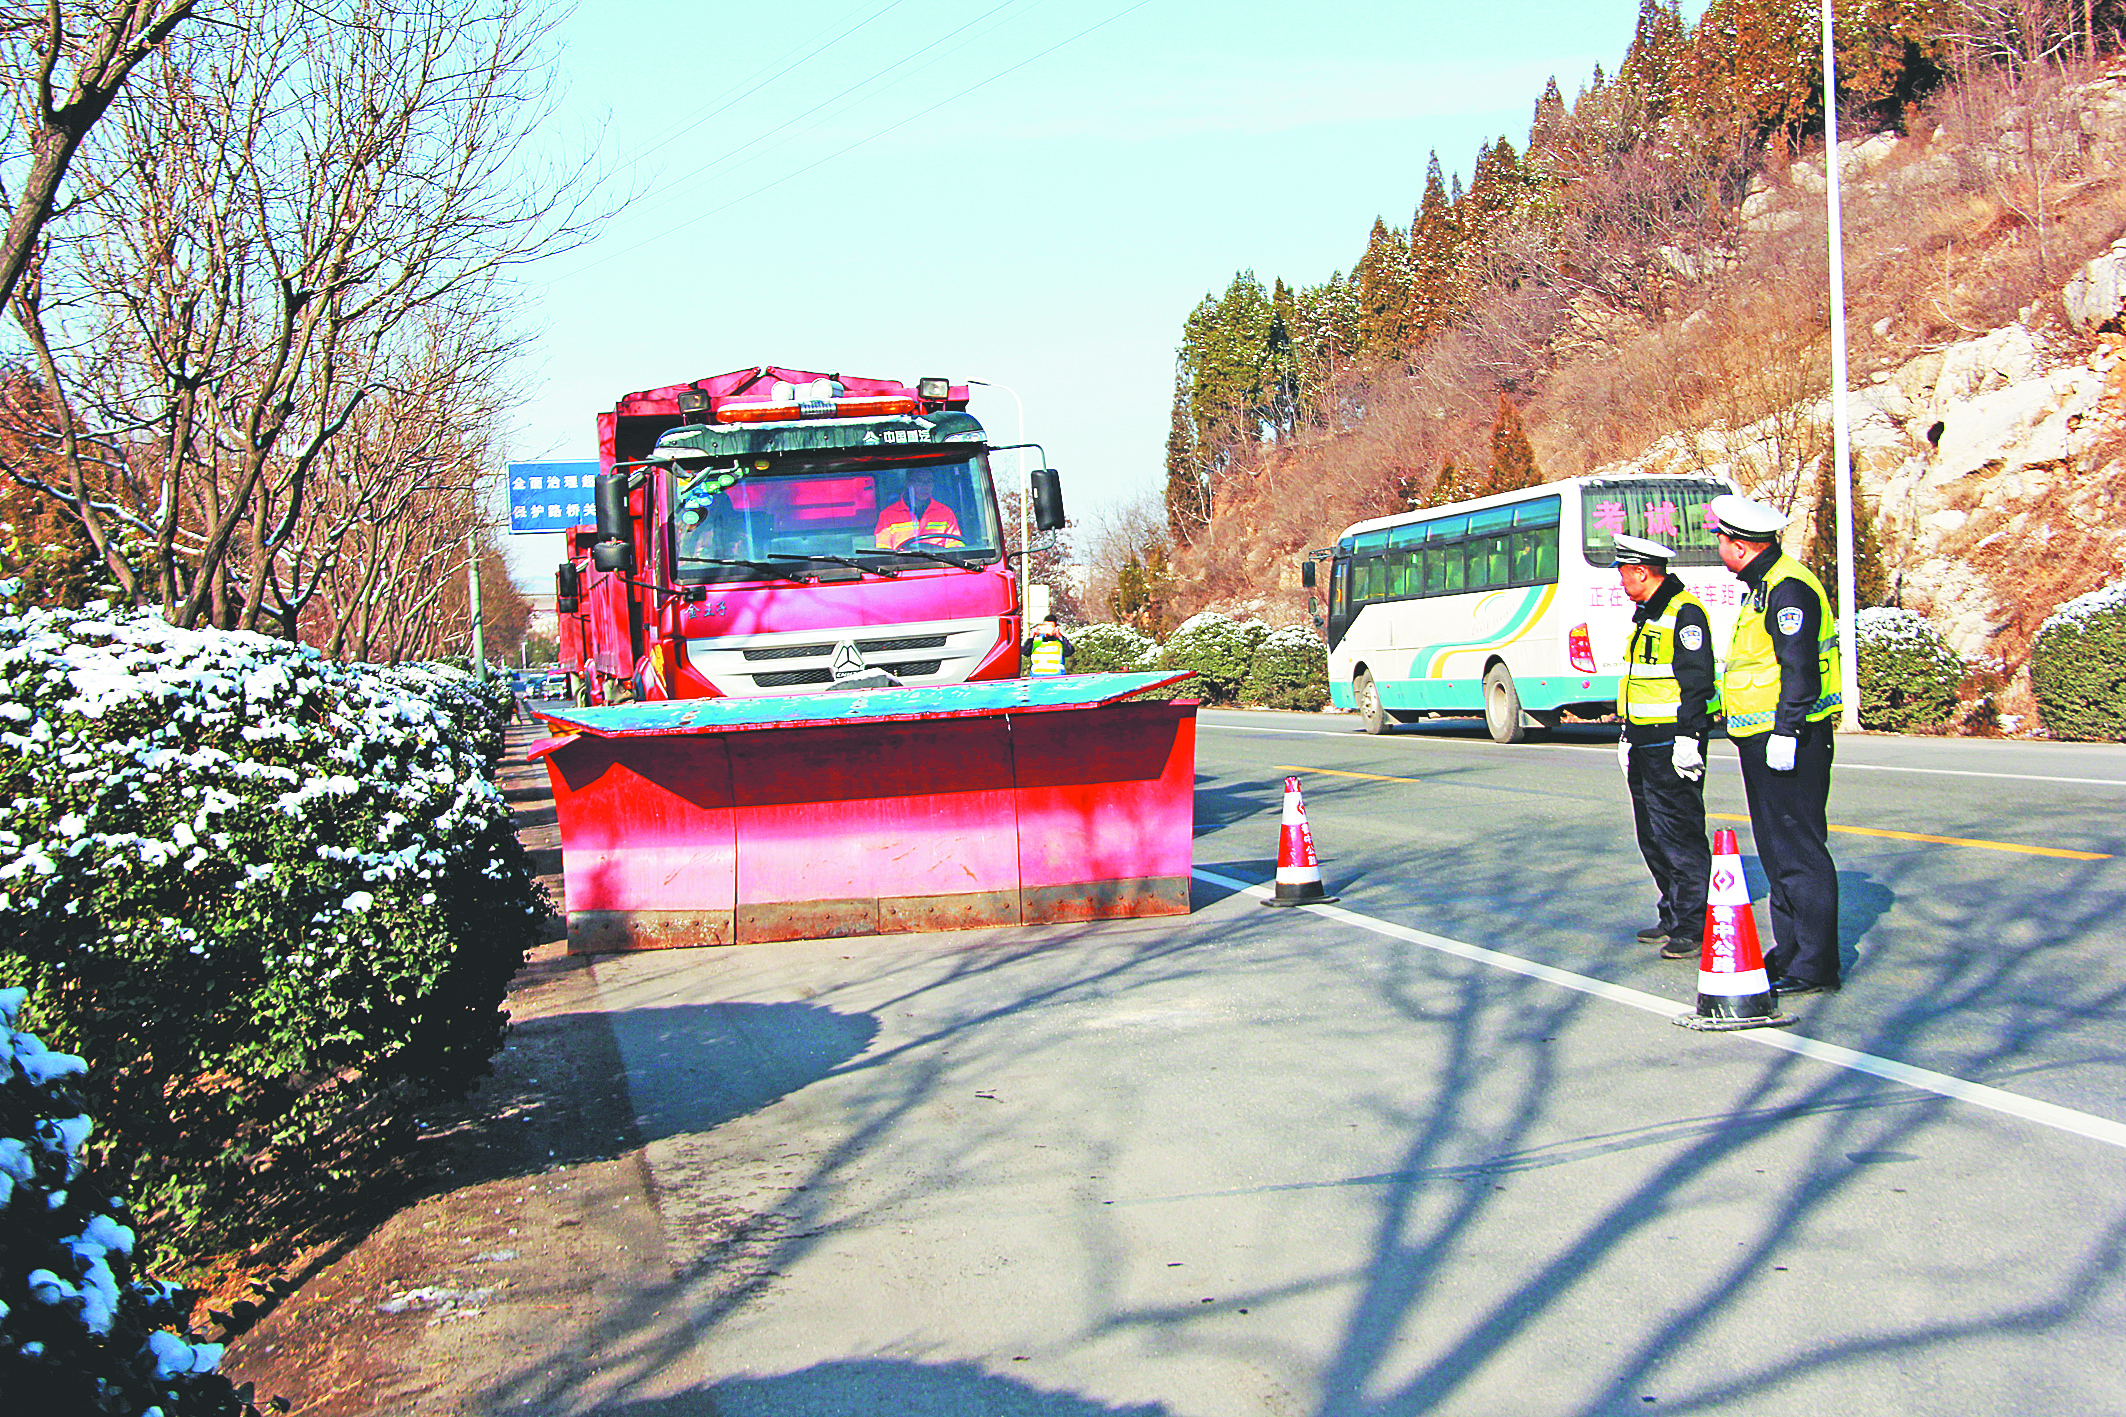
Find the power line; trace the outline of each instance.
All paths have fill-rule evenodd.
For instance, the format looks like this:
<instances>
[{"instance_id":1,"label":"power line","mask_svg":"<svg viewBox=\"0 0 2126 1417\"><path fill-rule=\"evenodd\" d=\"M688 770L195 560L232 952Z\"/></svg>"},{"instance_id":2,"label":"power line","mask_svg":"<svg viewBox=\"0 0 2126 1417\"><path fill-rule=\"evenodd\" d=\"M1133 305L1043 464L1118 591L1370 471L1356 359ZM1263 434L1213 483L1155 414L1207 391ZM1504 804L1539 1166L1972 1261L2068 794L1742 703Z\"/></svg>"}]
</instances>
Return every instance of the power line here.
<instances>
[{"instance_id":1,"label":"power line","mask_svg":"<svg viewBox=\"0 0 2126 1417\"><path fill-rule=\"evenodd\" d=\"M1004 10L1023 4L1025 0L1004 0L1000 4L843 89L783 123L698 166L679 181L690 184L661 194L649 205L652 210L678 201L705 186L709 174L738 156L788 130L926 54L924 62L885 85L888 89L950 57L1010 22L1005 20L943 51L937 47ZM856 106L856 100L827 115L829 120ZM741 167L766 155L764 151L740 163ZM1034 0L1026 9L1036 8L1048 0Z\"/></svg>"},{"instance_id":2,"label":"power line","mask_svg":"<svg viewBox=\"0 0 2126 1417\"><path fill-rule=\"evenodd\" d=\"M571 279L692 227L869 144L1030 65L1148 5L1153 0L1136 0L1130 5L1072 35L925 108L799 168L793 169L750 191L629 246L596 258L570 273Z\"/></svg>"},{"instance_id":3,"label":"power line","mask_svg":"<svg viewBox=\"0 0 2126 1417\"><path fill-rule=\"evenodd\" d=\"M826 53L838 44L900 5L905 0L887 0L882 6L822 44L816 44L819 39L862 9L863 4L834 21L741 81L738 90L729 93L719 102L657 135L636 152L638 158L652 154L813 59ZM770 74L768 70L802 51L801 57Z\"/></svg>"}]
</instances>

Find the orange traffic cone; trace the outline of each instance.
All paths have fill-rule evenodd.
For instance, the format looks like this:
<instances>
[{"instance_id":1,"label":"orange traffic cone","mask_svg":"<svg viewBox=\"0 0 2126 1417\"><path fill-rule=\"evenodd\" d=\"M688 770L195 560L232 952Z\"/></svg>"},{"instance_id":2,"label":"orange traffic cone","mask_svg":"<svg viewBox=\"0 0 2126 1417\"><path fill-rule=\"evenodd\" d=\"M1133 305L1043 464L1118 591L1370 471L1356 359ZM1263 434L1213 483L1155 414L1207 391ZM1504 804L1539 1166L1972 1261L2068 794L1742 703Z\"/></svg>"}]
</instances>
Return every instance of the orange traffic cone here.
<instances>
[{"instance_id":1,"label":"orange traffic cone","mask_svg":"<svg viewBox=\"0 0 2126 1417\"><path fill-rule=\"evenodd\" d=\"M1735 831L1726 829L1716 831L1702 952L1696 1013L1676 1017L1677 1025L1699 1030L1727 1030L1790 1025L1796 1020L1779 1012L1765 969Z\"/></svg>"},{"instance_id":2,"label":"orange traffic cone","mask_svg":"<svg viewBox=\"0 0 2126 1417\"><path fill-rule=\"evenodd\" d=\"M1274 892L1263 904L1288 907L1306 904L1332 902L1339 898L1325 894L1318 861L1307 821L1299 779L1289 776L1285 779L1279 855Z\"/></svg>"}]
</instances>

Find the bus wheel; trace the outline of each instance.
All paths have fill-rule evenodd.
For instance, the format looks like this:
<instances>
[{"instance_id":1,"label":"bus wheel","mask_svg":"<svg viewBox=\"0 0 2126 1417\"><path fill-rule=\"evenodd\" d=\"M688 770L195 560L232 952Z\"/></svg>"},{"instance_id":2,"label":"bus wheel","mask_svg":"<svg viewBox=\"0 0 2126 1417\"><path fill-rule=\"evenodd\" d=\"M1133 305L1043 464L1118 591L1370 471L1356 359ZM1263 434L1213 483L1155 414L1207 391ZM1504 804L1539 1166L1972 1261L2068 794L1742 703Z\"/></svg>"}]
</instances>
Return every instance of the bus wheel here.
<instances>
[{"instance_id":1,"label":"bus wheel","mask_svg":"<svg viewBox=\"0 0 2126 1417\"><path fill-rule=\"evenodd\" d=\"M1389 729L1391 720L1381 704L1371 673L1362 673L1356 681L1354 688L1360 714L1367 732L1374 735L1385 734Z\"/></svg>"},{"instance_id":2,"label":"bus wheel","mask_svg":"<svg viewBox=\"0 0 2126 1417\"><path fill-rule=\"evenodd\" d=\"M1519 697L1509 670L1502 664L1496 664L1485 674L1483 687L1485 722L1490 735L1497 743L1508 744L1521 741L1524 735L1521 719L1522 712Z\"/></svg>"}]
</instances>

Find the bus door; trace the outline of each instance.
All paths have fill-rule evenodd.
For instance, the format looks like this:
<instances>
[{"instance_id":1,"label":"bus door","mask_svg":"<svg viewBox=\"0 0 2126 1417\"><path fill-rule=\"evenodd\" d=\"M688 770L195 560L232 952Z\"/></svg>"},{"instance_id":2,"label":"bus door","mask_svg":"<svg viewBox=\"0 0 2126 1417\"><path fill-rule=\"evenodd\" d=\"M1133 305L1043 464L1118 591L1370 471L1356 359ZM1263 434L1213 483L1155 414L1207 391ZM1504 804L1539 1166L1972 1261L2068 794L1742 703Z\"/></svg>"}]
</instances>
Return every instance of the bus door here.
<instances>
[{"instance_id":1,"label":"bus door","mask_svg":"<svg viewBox=\"0 0 2126 1417\"><path fill-rule=\"evenodd\" d=\"M1351 562L1347 555L1340 554L1333 560L1330 581L1328 607L1325 630L1327 646L1332 652L1349 629L1350 615L1349 580Z\"/></svg>"}]
</instances>

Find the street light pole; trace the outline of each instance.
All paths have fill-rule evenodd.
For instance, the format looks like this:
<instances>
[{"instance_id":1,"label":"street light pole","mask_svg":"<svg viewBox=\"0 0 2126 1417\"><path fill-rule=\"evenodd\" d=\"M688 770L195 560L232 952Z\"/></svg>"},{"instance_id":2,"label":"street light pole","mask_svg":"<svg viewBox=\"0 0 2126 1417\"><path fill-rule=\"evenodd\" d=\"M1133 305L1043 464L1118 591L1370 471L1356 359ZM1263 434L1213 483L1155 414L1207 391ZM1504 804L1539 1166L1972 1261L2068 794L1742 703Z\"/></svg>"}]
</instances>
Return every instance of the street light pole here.
<instances>
[{"instance_id":1,"label":"street light pole","mask_svg":"<svg viewBox=\"0 0 2126 1417\"><path fill-rule=\"evenodd\" d=\"M998 382L969 379L969 385L994 388L1011 395L1017 408L1019 453L1021 528L1021 553L1018 586L1022 612L1029 612L1031 522L1030 515L1030 479L1027 459L1023 402L1015 390Z\"/></svg>"},{"instance_id":2,"label":"street light pole","mask_svg":"<svg viewBox=\"0 0 2126 1417\"><path fill-rule=\"evenodd\" d=\"M469 611L471 623L471 654L474 674L479 681L484 683L488 677L484 649L484 621L479 573L477 526L468 529L468 569Z\"/></svg>"},{"instance_id":3,"label":"street light pole","mask_svg":"<svg viewBox=\"0 0 2126 1417\"><path fill-rule=\"evenodd\" d=\"M1846 404L1848 368L1842 226L1841 180L1837 150L1837 114L1833 0L1822 0L1821 9L1831 316L1834 442L1832 474L1836 480L1838 563L1836 579L1839 605L1844 613L1838 639L1843 695L1841 730L1859 732L1860 689L1857 664L1855 547L1850 436Z\"/></svg>"}]
</instances>

